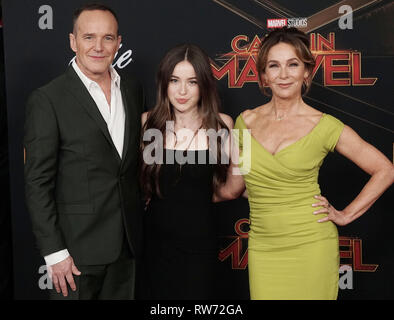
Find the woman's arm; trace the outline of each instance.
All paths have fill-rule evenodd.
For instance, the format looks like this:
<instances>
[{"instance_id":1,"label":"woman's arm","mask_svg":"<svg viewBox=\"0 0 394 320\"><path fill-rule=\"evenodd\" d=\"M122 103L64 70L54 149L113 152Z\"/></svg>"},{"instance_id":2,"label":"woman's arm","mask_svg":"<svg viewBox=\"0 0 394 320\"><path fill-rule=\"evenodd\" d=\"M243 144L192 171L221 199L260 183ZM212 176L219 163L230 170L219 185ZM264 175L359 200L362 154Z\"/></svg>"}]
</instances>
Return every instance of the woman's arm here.
<instances>
[{"instance_id":1,"label":"woman's arm","mask_svg":"<svg viewBox=\"0 0 394 320\"><path fill-rule=\"evenodd\" d=\"M213 198L213 202L217 202L235 199L241 196L247 197L247 193L245 187L244 181L242 175L233 175L233 169L237 165L231 164L228 170L227 174L227 178L226 182L217 189L214 193Z\"/></svg>"},{"instance_id":2,"label":"woman's arm","mask_svg":"<svg viewBox=\"0 0 394 320\"><path fill-rule=\"evenodd\" d=\"M213 202L217 202L235 199L239 197L245 190L245 186L242 174L236 174L240 172L240 171L237 167L239 152L231 132L234 126L232 118L227 115L220 114L221 118L226 124L230 131L228 143L230 148L227 149L230 155L230 164L228 169L227 174L226 182L217 189L214 193L213 198Z\"/></svg>"},{"instance_id":3,"label":"woman's arm","mask_svg":"<svg viewBox=\"0 0 394 320\"><path fill-rule=\"evenodd\" d=\"M345 225L353 221L358 218L368 210L372 205L394 181L394 166L379 150L365 141L353 130L349 127L345 126L336 146L336 150L341 154L348 158L366 172L371 175L371 178L358 195L344 210L338 211L329 204L326 198L322 197L315 197L322 201L313 206L323 206L326 207L317 211L314 214L323 213L328 213L327 217L323 218L318 222L332 221L339 225Z\"/></svg>"}]
</instances>

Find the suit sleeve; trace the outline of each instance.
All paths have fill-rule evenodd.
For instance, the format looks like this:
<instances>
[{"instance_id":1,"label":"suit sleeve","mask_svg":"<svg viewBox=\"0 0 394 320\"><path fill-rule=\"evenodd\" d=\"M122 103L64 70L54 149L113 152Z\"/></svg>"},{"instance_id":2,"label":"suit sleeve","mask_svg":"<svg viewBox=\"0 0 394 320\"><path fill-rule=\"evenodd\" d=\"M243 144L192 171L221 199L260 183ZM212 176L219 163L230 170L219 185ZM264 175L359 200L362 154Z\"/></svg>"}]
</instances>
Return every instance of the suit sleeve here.
<instances>
[{"instance_id":1,"label":"suit sleeve","mask_svg":"<svg viewBox=\"0 0 394 320\"><path fill-rule=\"evenodd\" d=\"M30 96L27 103L25 113L25 130L24 134L25 164L24 170L25 176L25 195L27 208L30 214L34 234L41 253L44 256L66 248L58 224L58 218L55 199L55 191L58 153L59 139L59 134L56 116L50 101L48 97L42 91L36 90Z\"/></svg>"}]
</instances>

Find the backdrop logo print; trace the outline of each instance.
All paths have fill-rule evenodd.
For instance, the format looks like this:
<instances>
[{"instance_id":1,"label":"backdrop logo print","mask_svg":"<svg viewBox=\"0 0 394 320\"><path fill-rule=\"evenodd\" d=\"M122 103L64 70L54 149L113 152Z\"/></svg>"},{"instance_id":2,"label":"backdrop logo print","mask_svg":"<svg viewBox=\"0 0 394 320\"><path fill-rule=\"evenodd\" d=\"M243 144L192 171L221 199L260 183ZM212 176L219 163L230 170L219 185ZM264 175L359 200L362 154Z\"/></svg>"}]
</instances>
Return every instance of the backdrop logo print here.
<instances>
[{"instance_id":1,"label":"backdrop logo print","mask_svg":"<svg viewBox=\"0 0 394 320\"><path fill-rule=\"evenodd\" d=\"M281 19L267 19L267 28L281 28L287 26L287 19L285 18Z\"/></svg>"},{"instance_id":2,"label":"backdrop logo print","mask_svg":"<svg viewBox=\"0 0 394 320\"><path fill-rule=\"evenodd\" d=\"M280 19L267 19L267 29L287 27L304 28L308 27L307 26L307 18L284 18Z\"/></svg>"},{"instance_id":3,"label":"backdrop logo print","mask_svg":"<svg viewBox=\"0 0 394 320\"><path fill-rule=\"evenodd\" d=\"M239 269L243 270L247 267L248 259L248 250L243 247L245 241L247 246L248 231L244 229L249 228L249 219L245 218L236 221L234 228L238 236L228 236L227 238L234 239L230 244L219 252L219 260L222 262L231 257L231 269Z\"/></svg>"},{"instance_id":4,"label":"backdrop logo print","mask_svg":"<svg viewBox=\"0 0 394 320\"><path fill-rule=\"evenodd\" d=\"M352 267L353 271L362 272L375 272L379 265L377 264L364 264L362 257L362 240L358 238L354 237L350 237L340 236L339 240L340 252L340 256L341 262L347 262L341 265L348 265Z\"/></svg>"},{"instance_id":5,"label":"backdrop logo print","mask_svg":"<svg viewBox=\"0 0 394 320\"><path fill-rule=\"evenodd\" d=\"M310 33L310 49L315 57L316 61L312 76L313 78L319 69L322 69L324 86L373 86L378 79L374 77L368 78L362 76L361 72L362 66L361 53L357 51L349 50L336 49L335 42L335 33L330 32L326 38L318 33ZM245 35L236 35L231 42L231 51L225 54L221 54L215 59L220 65L211 60L211 65L214 76L217 80L221 80L227 76L228 88L241 88L247 83L258 83L258 74L256 64L258 50L262 42L261 38L257 35L250 41L249 37ZM342 62L340 65L338 61Z\"/></svg>"},{"instance_id":6,"label":"backdrop logo print","mask_svg":"<svg viewBox=\"0 0 394 320\"><path fill-rule=\"evenodd\" d=\"M307 18L288 18L287 21L287 26L289 27L302 28L306 28L307 26Z\"/></svg>"},{"instance_id":7,"label":"backdrop logo print","mask_svg":"<svg viewBox=\"0 0 394 320\"><path fill-rule=\"evenodd\" d=\"M143 160L147 165L158 164L172 164L176 163L182 165L186 163L191 164L196 164L195 157L192 153L184 151L191 150L195 150L195 148L190 148L192 142L195 140L195 145L198 145L198 141L204 141L208 140L209 157L207 158L204 152L198 154L197 164L217 164L218 141L220 138L220 158L221 164L230 164L230 158L234 166L232 172L233 175L242 175L246 174L250 171L251 155L251 137L249 129L242 129L242 149L240 154L239 152L240 148L238 144L241 138L239 129L228 130L223 128L218 130L210 129L199 129L195 131L185 128L179 130L175 132L175 126L174 121L166 121L166 126L164 135L159 129L151 128L144 131L143 138L143 142L151 142L145 146L143 153ZM171 149L164 149L164 141L171 141L171 138L175 140L180 152L175 152L175 156ZM166 152L166 156L164 159L164 152Z\"/></svg>"}]
</instances>

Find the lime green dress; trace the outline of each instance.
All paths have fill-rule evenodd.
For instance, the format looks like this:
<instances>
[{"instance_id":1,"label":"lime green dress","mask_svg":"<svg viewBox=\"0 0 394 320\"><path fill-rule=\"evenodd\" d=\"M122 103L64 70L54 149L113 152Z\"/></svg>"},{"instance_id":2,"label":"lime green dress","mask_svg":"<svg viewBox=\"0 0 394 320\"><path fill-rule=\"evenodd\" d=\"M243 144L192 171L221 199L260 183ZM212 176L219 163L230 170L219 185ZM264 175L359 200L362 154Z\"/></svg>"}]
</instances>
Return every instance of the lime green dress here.
<instances>
[{"instance_id":1,"label":"lime green dress","mask_svg":"<svg viewBox=\"0 0 394 320\"><path fill-rule=\"evenodd\" d=\"M318 201L313 197L321 193L318 181L319 168L329 151L333 151L345 124L328 114L323 114L317 125L305 136L273 155L269 152L252 136L253 132L248 131L246 126L241 115L237 118L234 129L240 129L238 135L240 150L240 167L243 174L247 190L250 209L250 228L248 242L248 263L250 294L251 300L270 299L280 299L284 300L297 299L336 299L338 292L339 268L339 245L336 225L331 222L317 223L325 214L313 215L313 211L318 210L311 205ZM250 148L244 142L244 138L249 138Z\"/></svg>"}]
</instances>

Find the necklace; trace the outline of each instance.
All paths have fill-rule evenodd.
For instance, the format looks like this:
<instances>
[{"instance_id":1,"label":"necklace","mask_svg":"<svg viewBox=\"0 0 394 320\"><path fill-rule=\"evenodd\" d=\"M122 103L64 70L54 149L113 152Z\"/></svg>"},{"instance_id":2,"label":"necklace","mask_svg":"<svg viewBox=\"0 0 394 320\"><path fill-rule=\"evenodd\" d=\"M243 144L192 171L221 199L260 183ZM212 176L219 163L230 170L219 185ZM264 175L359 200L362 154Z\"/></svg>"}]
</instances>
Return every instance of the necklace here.
<instances>
[{"instance_id":1,"label":"necklace","mask_svg":"<svg viewBox=\"0 0 394 320\"><path fill-rule=\"evenodd\" d=\"M278 116L276 112L275 113L275 119L276 121L280 121L284 119L285 117L286 119L287 114L283 114L282 116Z\"/></svg>"},{"instance_id":2,"label":"necklace","mask_svg":"<svg viewBox=\"0 0 394 320\"><path fill-rule=\"evenodd\" d=\"M275 119L276 121L280 121L287 117L287 114L286 113L280 116L278 116L276 110L274 110Z\"/></svg>"}]
</instances>

